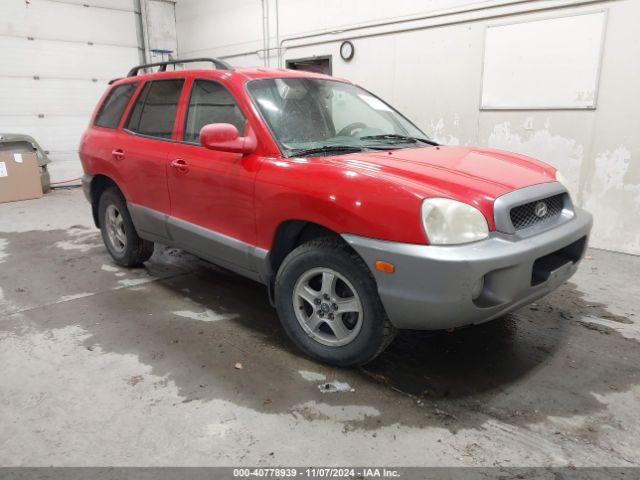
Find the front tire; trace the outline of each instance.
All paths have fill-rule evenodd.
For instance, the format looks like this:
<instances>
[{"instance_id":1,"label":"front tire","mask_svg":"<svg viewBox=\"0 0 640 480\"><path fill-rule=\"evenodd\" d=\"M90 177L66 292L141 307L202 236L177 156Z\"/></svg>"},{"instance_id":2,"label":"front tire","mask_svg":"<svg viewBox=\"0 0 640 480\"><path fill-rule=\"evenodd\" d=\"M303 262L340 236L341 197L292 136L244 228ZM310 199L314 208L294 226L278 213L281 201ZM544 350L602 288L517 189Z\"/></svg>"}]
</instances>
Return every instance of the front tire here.
<instances>
[{"instance_id":1,"label":"front tire","mask_svg":"<svg viewBox=\"0 0 640 480\"><path fill-rule=\"evenodd\" d=\"M114 189L109 189L104 191L100 197L98 210L100 227L103 240L113 260L118 264L127 267L139 266L150 258L154 249L154 243L140 238L137 234L126 205L126 202L120 192Z\"/></svg>"},{"instance_id":2,"label":"front tire","mask_svg":"<svg viewBox=\"0 0 640 480\"><path fill-rule=\"evenodd\" d=\"M378 295L375 280L363 260L338 239L328 237L314 240L298 247L285 258L277 274L275 285L275 301L281 322L287 334L300 349L313 358L337 366L347 367L364 365L380 354L394 338L396 331L389 321Z\"/></svg>"}]
</instances>

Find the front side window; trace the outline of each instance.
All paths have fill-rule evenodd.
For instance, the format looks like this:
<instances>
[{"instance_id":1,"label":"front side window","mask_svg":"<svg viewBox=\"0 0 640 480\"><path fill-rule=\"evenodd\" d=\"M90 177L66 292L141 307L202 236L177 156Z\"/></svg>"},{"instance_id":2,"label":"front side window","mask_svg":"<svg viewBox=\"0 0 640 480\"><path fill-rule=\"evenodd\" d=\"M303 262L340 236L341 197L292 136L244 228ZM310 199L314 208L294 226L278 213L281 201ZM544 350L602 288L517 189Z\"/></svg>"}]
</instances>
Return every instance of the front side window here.
<instances>
[{"instance_id":1,"label":"front side window","mask_svg":"<svg viewBox=\"0 0 640 480\"><path fill-rule=\"evenodd\" d=\"M251 97L286 155L300 154L308 150L344 148L345 151L400 148L433 144L424 133L398 112L383 101L357 86L338 81L310 78L277 78L250 81L247 87Z\"/></svg>"},{"instance_id":2,"label":"front side window","mask_svg":"<svg viewBox=\"0 0 640 480\"><path fill-rule=\"evenodd\" d=\"M123 113L138 83L136 82L117 86L113 88L101 106L96 117L94 124L101 127L108 128L117 128Z\"/></svg>"},{"instance_id":3,"label":"front side window","mask_svg":"<svg viewBox=\"0 0 640 480\"><path fill-rule=\"evenodd\" d=\"M136 133L161 138L171 138L177 109L178 102L184 81L183 79L172 79L170 80L160 80L148 82L144 87L135 104L125 128Z\"/></svg>"},{"instance_id":4,"label":"front side window","mask_svg":"<svg viewBox=\"0 0 640 480\"><path fill-rule=\"evenodd\" d=\"M203 126L214 123L228 123L234 125L242 136L245 128L245 118L235 101L227 89L218 82L200 79L195 81L193 85L188 108L185 127L184 141L197 144L199 140L199 133Z\"/></svg>"}]
</instances>

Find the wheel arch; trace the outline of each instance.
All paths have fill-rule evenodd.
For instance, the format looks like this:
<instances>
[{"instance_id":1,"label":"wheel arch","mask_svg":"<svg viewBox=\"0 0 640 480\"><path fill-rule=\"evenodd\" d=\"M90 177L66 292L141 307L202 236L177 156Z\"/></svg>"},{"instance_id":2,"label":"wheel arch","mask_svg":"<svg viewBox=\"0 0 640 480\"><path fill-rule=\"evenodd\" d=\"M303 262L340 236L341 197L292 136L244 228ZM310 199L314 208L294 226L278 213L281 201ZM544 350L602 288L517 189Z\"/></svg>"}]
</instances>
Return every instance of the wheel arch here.
<instances>
[{"instance_id":1,"label":"wheel arch","mask_svg":"<svg viewBox=\"0 0 640 480\"><path fill-rule=\"evenodd\" d=\"M274 293L273 291L275 278L282 263L289 253L299 246L317 238L328 237L334 238L344 243L349 250L356 252L347 243L338 232L326 226L312 221L299 219L284 220L276 228L270 250L267 256L268 280L269 298L273 304Z\"/></svg>"},{"instance_id":2,"label":"wheel arch","mask_svg":"<svg viewBox=\"0 0 640 480\"><path fill-rule=\"evenodd\" d=\"M109 176L102 174L96 174L91 180L89 192L94 223L97 228L100 228L98 209L99 201L100 197L104 191L110 188L115 188L124 198L124 194L116 182Z\"/></svg>"}]
</instances>

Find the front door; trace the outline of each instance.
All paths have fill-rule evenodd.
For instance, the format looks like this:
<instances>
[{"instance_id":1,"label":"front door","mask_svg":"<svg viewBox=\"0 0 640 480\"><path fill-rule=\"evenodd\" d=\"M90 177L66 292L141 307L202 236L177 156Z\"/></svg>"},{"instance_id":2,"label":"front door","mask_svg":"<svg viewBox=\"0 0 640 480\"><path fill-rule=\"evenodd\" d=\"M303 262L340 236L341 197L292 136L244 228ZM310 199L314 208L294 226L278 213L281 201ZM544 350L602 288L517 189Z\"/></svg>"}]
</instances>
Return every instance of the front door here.
<instances>
[{"instance_id":1,"label":"front door","mask_svg":"<svg viewBox=\"0 0 640 480\"><path fill-rule=\"evenodd\" d=\"M192 82L185 118L183 142L174 144L169 153L168 181L171 206L171 216L168 227L171 235L177 244L204 258L240 271L251 270L252 252L256 237L254 207L254 180L259 158L254 154L244 156L240 154L209 150L199 144L199 132L204 125L215 123L228 123L234 125L243 136L248 128L246 118L231 94L220 82L207 79L197 79Z\"/></svg>"}]
</instances>

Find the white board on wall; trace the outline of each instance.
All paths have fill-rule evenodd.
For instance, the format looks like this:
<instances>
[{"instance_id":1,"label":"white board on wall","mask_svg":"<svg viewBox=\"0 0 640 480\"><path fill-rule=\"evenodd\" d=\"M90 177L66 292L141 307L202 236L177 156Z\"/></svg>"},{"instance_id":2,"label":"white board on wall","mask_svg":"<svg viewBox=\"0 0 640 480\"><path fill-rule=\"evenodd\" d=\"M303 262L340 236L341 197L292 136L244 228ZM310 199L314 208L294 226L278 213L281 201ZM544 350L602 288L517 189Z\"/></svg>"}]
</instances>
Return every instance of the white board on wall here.
<instances>
[{"instance_id":1,"label":"white board on wall","mask_svg":"<svg viewBox=\"0 0 640 480\"><path fill-rule=\"evenodd\" d=\"M493 26L486 28L482 85L481 109L595 109L606 16L606 12L598 12L504 25Z\"/></svg>"}]
</instances>

